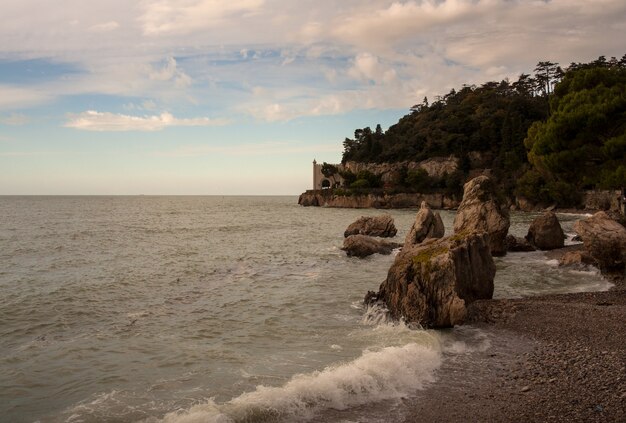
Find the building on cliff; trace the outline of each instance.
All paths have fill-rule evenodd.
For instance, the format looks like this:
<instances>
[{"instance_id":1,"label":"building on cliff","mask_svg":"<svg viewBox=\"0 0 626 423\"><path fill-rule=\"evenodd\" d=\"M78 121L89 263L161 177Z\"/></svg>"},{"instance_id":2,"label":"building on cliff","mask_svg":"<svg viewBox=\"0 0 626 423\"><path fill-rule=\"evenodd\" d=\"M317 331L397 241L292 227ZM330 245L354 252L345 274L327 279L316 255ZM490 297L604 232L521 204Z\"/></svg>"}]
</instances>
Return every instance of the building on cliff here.
<instances>
[{"instance_id":1,"label":"building on cliff","mask_svg":"<svg viewBox=\"0 0 626 423\"><path fill-rule=\"evenodd\" d=\"M323 164L318 164L314 158L313 163L313 190L318 190L334 188L338 187L343 186L344 182L343 178L337 172L329 177L326 177L322 172ZM339 171L344 167L341 165L334 165Z\"/></svg>"}]
</instances>

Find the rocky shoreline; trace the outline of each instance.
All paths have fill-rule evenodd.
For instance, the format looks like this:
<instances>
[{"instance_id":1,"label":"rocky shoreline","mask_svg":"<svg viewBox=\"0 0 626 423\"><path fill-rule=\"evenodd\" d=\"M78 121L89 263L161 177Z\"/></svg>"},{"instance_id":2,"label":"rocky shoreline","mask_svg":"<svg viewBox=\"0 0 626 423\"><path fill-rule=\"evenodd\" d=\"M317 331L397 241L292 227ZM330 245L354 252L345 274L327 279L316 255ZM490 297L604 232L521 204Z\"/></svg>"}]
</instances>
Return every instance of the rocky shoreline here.
<instances>
[{"instance_id":1,"label":"rocky shoreline","mask_svg":"<svg viewBox=\"0 0 626 423\"><path fill-rule=\"evenodd\" d=\"M457 362L447 363L440 369L438 381L406 403L410 411L403 421L410 422L609 422L626 421L626 334L622 326L626 318L626 293L623 275L613 275L615 286L611 291L541 296L510 300L479 300L471 305L472 325L486 331L491 341L491 347L485 351L472 354L471 359L459 366Z\"/></svg>"},{"instance_id":2,"label":"rocky shoreline","mask_svg":"<svg viewBox=\"0 0 626 423\"><path fill-rule=\"evenodd\" d=\"M525 238L507 236L510 223L508 211L499 205L492 182L488 177L480 176L465 184L463 198L455 216L453 235L444 236L443 224L439 231L435 214L423 201L414 223L378 292L368 291L364 303L384 307L392 318L434 329L450 328L463 323L479 329L489 337L491 346L485 350L445 360L435 383L405 402L409 412L405 417L395 416L389 421L424 422L508 421L533 422L603 422L626 421L626 333L622 326L626 319L626 230L620 220L604 212L576 221L573 227L582 244L564 247L565 235L555 214L549 210L534 218ZM595 265L615 285L610 291L537 296L518 299L492 299L495 267L492 257L505 255L508 251L542 250L548 259L558 261L560 265L583 270ZM355 236L395 236L375 231L369 227L391 228L390 215L363 218L352 225L359 226L358 235L346 232L346 242Z\"/></svg>"},{"instance_id":3,"label":"rocky shoreline","mask_svg":"<svg viewBox=\"0 0 626 423\"><path fill-rule=\"evenodd\" d=\"M425 201L431 208L438 209L454 209L458 207L460 202L453 197L442 194L398 193L396 194L373 194L351 195L340 195L334 194L329 190L309 190L299 196L298 204L305 207L355 208L397 209L418 207Z\"/></svg>"},{"instance_id":4,"label":"rocky shoreline","mask_svg":"<svg viewBox=\"0 0 626 423\"><path fill-rule=\"evenodd\" d=\"M602 211L577 222L573 226L584 244L564 247L564 234L554 213L547 212L535 218L524 241L531 247L543 250L546 257L565 265L584 268L590 263L600 268L603 275L615 284L610 291L537 296L518 299L490 299L491 295L469 295L493 279L478 272L488 267L491 256L479 259L482 255L471 249L461 250L460 257L469 257L469 263L456 259L458 243L468 242L475 233L489 234L491 255L504 255L511 242L504 242L509 225L507 213L494 206L488 178L480 177L466 184L463 200L455 219L454 237L428 238L414 245L406 242L377 293L369 292L365 302L380 302L386 306L393 317L435 328L449 327L462 323L481 330L489 337L491 346L484 351L474 352L464 358L450 357L439 370L438 381L405 402L408 412L404 417L395 416L393 421L420 422L518 422L603 422L626 421L626 332L622 329L626 316L626 291L624 263L626 259L626 232L623 226ZM432 214L425 203L418 213L415 224L428 221L425 216ZM477 273L479 277L470 283L460 275ZM442 272L449 267L456 271Z\"/></svg>"}]
</instances>

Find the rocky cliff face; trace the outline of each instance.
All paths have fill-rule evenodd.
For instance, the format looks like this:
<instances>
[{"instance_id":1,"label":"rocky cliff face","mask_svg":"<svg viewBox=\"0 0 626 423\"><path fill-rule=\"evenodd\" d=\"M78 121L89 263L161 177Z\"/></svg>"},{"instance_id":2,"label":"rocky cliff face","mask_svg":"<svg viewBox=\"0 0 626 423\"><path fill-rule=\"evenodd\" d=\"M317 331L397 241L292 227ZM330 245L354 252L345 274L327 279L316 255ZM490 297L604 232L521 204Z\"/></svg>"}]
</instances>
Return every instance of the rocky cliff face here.
<instances>
[{"instance_id":1,"label":"rocky cliff face","mask_svg":"<svg viewBox=\"0 0 626 423\"><path fill-rule=\"evenodd\" d=\"M376 163L346 162L342 167L356 174L363 170L367 170L377 175L380 175L383 183L398 184L402 182L400 179L402 170L406 168L408 170L424 169L430 177L440 178L447 174L449 175L455 172L459 166L459 160L453 156L447 157L435 157L419 162L411 162L407 161L392 163Z\"/></svg>"},{"instance_id":2,"label":"rocky cliff face","mask_svg":"<svg viewBox=\"0 0 626 423\"><path fill-rule=\"evenodd\" d=\"M425 327L441 328L463 323L467 313L466 306L477 299L491 298L493 294L493 281L495 274L495 266L490 252L487 233L473 234L426 240L423 243L404 247L395 260L377 294L369 293L367 298L371 301L382 301L387 307L392 317L396 319L403 318L408 322L418 323Z\"/></svg>"},{"instance_id":3,"label":"rocky cliff face","mask_svg":"<svg viewBox=\"0 0 626 423\"><path fill-rule=\"evenodd\" d=\"M370 208L385 209L408 208L419 207L424 200L431 208L438 209L447 209L459 207L459 201L451 197L440 194L422 194L412 193L390 194L377 195L371 194L363 195L341 196L331 194L329 191L314 191L310 190L300 195L298 203L303 206L338 207L339 208Z\"/></svg>"}]
</instances>

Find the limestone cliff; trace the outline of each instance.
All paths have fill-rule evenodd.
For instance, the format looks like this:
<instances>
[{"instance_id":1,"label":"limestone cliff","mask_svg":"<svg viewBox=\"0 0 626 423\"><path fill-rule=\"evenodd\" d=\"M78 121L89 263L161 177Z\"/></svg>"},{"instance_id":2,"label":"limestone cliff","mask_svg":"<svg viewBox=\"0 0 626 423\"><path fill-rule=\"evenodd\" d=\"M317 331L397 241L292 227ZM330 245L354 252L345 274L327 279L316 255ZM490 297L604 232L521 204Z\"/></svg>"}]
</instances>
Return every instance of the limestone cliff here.
<instances>
[{"instance_id":1,"label":"limestone cliff","mask_svg":"<svg viewBox=\"0 0 626 423\"><path fill-rule=\"evenodd\" d=\"M411 193L385 194L341 195L335 195L329 190L309 190L299 196L298 204L305 206L333 207L342 208L370 208L385 209L408 208L420 207L422 202L426 202L428 206L434 209L452 209L458 207L459 201L452 197L441 194L427 194Z\"/></svg>"}]
</instances>

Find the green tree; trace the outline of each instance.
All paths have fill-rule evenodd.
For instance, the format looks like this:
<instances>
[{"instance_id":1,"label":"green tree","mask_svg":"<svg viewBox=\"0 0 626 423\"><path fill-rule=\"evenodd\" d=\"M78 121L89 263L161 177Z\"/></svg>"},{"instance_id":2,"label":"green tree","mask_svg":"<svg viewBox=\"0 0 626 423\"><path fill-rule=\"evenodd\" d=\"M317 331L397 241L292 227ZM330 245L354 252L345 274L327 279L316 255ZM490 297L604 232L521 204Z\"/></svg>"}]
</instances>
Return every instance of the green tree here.
<instances>
[{"instance_id":1,"label":"green tree","mask_svg":"<svg viewBox=\"0 0 626 423\"><path fill-rule=\"evenodd\" d=\"M529 150L528 157L529 161L544 180L548 198L555 201L572 201L576 196L569 193L563 198L557 199L565 192L597 187L618 188L621 172L620 167L626 163L626 68L618 65L611 65L601 58L591 66L577 66L568 71L563 79L556 87L550 102L551 116L544 122L535 122L529 129L525 144Z\"/></svg>"}]
</instances>

